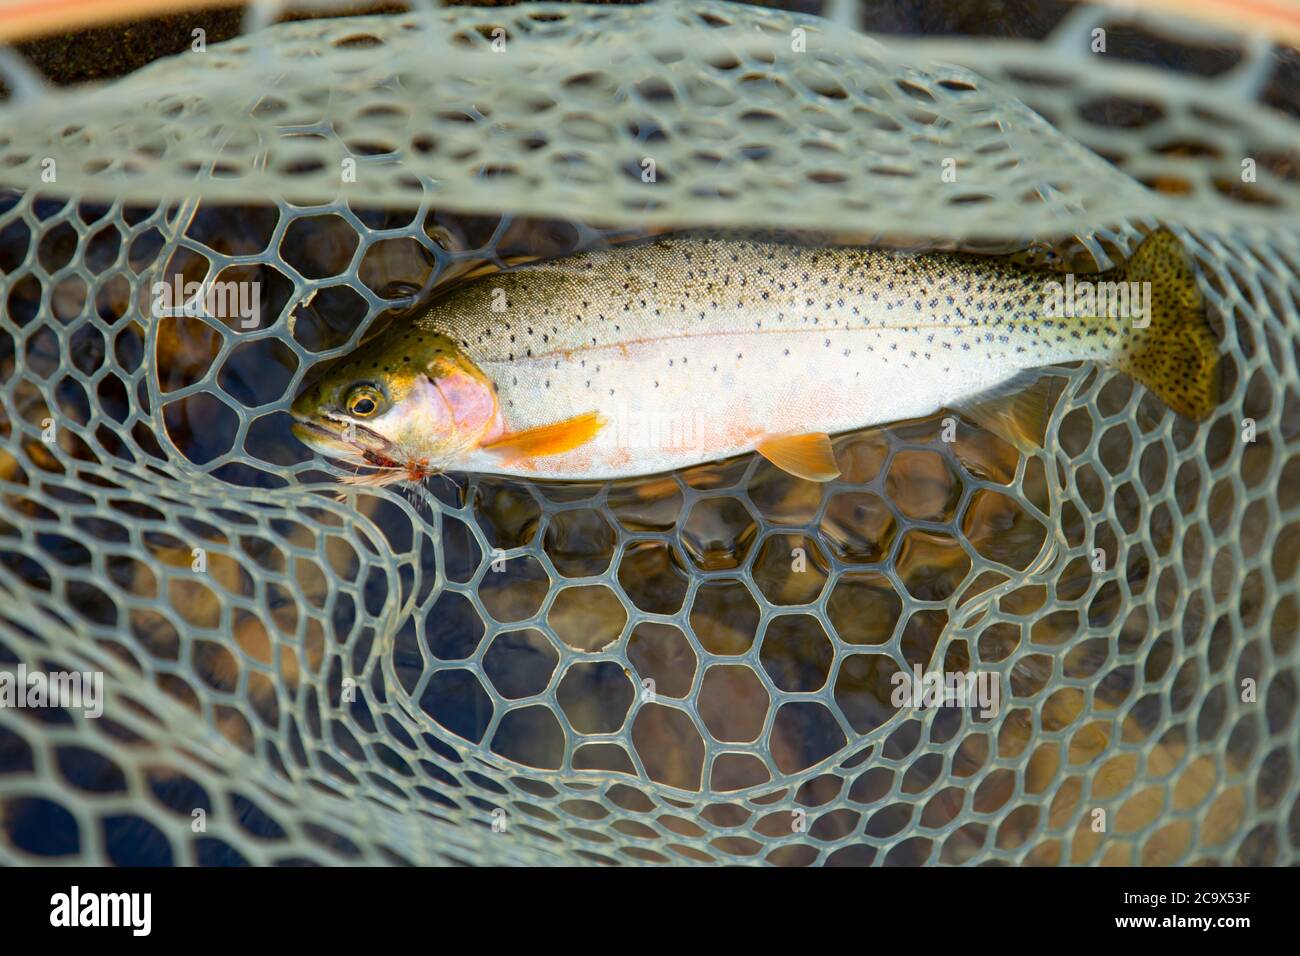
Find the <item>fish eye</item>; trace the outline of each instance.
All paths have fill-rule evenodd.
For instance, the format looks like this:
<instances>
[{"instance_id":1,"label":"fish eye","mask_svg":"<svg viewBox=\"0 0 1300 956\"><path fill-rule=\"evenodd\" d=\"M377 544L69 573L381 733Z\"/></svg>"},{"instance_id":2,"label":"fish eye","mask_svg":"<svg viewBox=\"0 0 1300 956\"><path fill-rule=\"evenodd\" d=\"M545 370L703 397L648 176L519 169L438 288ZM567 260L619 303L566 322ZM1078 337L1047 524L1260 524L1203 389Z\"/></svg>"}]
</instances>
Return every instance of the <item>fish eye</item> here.
<instances>
[{"instance_id":1,"label":"fish eye","mask_svg":"<svg viewBox=\"0 0 1300 956\"><path fill-rule=\"evenodd\" d=\"M373 387L365 385L355 387L347 394L344 405L349 415L360 418L367 418L373 416L379 409L383 396Z\"/></svg>"}]
</instances>

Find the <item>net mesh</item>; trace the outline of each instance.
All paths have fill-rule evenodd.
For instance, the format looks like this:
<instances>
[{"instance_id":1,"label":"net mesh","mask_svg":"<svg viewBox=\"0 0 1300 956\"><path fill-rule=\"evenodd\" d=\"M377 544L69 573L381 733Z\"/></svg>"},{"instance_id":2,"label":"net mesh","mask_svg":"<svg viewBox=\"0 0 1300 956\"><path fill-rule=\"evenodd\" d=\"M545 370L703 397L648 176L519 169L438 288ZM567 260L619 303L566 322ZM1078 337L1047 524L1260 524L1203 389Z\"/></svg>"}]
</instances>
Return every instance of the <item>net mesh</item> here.
<instances>
[{"instance_id":1,"label":"net mesh","mask_svg":"<svg viewBox=\"0 0 1300 956\"><path fill-rule=\"evenodd\" d=\"M0 469L0 662L105 674L105 713L0 707L0 861L216 863L348 862L1191 863L1289 864L1297 857L1296 586L1300 549L1300 244L1296 122L1264 105L1276 60L1266 45L1239 44L1236 65L1213 80L1099 59L1088 46L1105 12L1076 9L1042 42L872 41L812 18L717 2L616 8L539 5L285 23L153 65L94 92L39 91L12 61L0 137ZM569 486L453 475L408 494L363 489L338 502L322 466L289 436L285 409L311 363L346 352L390 312L465 271L618 239L621 231L698 225L813 229L845 238L1009 248L1043 237L1079 236L1075 254L1103 267L1157 220L1176 228L1193 254L1224 347L1225 401L1202 427L1177 419L1121 374L1069 366L1044 451L1024 456L951 412L836 439L843 478L825 487L788 478L755 456L637 482ZM914 666L997 672L1005 687L1001 713L891 706L889 675ZM220 309L152 309L156 281L255 282L262 320L251 329Z\"/></svg>"}]
</instances>

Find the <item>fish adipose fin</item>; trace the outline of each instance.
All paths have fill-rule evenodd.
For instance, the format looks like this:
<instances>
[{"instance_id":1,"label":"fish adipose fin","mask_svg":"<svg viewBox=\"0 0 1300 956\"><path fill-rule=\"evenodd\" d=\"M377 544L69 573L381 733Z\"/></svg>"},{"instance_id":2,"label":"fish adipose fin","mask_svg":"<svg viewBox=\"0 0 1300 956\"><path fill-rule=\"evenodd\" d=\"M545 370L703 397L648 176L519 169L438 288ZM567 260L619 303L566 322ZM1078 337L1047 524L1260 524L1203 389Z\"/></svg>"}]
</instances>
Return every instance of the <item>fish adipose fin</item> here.
<instances>
[{"instance_id":1,"label":"fish adipose fin","mask_svg":"<svg viewBox=\"0 0 1300 956\"><path fill-rule=\"evenodd\" d=\"M819 482L828 482L840 476L829 437L825 432L792 435L774 436L764 438L757 443L757 451L775 466L797 477Z\"/></svg>"},{"instance_id":2,"label":"fish adipose fin","mask_svg":"<svg viewBox=\"0 0 1300 956\"><path fill-rule=\"evenodd\" d=\"M1219 344L1206 317L1205 306L1187 253L1178 238L1164 227L1150 234L1118 271L1126 282L1150 282L1150 323L1142 329L1128 323L1114 364L1153 392L1169 409L1198 422L1208 418L1220 400Z\"/></svg>"},{"instance_id":3,"label":"fish adipose fin","mask_svg":"<svg viewBox=\"0 0 1300 956\"><path fill-rule=\"evenodd\" d=\"M1059 378L1036 370L1021 373L995 387L953 403L952 407L980 426L1019 450L1029 453L1044 447L1046 433L1051 414L1061 394L1063 383Z\"/></svg>"},{"instance_id":4,"label":"fish adipose fin","mask_svg":"<svg viewBox=\"0 0 1300 956\"><path fill-rule=\"evenodd\" d=\"M605 421L597 412L591 412L552 424L506 434L481 446L485 450L499 455L509 461L560 454L577 448L592 440L604 425Z\"/></svg>"}]
</instances>

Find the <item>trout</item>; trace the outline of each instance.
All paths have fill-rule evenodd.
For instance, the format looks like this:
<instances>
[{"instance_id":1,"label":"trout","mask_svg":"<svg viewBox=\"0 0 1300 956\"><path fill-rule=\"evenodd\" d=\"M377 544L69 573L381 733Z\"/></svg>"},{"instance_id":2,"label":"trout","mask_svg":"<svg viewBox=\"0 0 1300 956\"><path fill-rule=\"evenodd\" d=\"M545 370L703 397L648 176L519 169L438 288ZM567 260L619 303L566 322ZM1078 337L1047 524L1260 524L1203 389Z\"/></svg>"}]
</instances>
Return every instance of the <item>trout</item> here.
<instances>
[{"instance_id":1,"label":"trout","mask_svg":"<svg viewBox=\"0 0 1300 956\"><path fill-rule=\"evenodd\" d=\"M1105 273L1070 275L1006 258L949 253L906 255L875 248L815 248L747 238L687 235L581 254L465 282L311 377L292 405L295 434L316 450L369 471L345 480L380 485L452 470L564 480L602 480L662 472L756 451L782 469L807 480L828 481L839 475L829 436L953 408L1005 435L1008 414L1045 414L1031 383L1053 364L1084 359L1121 369L1177 413L1199 422L1209 416L1219 399L1219 352L1188 255L1174 233L1162 228L1146 237L1127 260Z\"/></svg>"}]
</instances>

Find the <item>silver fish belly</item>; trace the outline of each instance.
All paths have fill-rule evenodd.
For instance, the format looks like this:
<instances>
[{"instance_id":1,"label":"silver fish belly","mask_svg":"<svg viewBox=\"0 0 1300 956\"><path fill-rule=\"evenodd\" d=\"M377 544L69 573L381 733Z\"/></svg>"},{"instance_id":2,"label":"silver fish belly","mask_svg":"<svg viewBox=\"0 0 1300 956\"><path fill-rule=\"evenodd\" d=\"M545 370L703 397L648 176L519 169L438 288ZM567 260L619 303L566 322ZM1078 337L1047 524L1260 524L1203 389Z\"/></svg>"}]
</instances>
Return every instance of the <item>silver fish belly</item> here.
<instances>
[{"instance_id":1,"label":"silver fish belly","mask_svg":"<svg viewBox=\"0 0 1300 956\"><path fill-rule=\"evenodd\" d=\"M474 282L420 320L454 336L496 385L503 414L516 430L535 427L587 411L598 411L609 424L590 445L545 463L548 478L600 478L673 469L750 451L761 435L815 430L832 433L918 416L1002 384L1024 369L1106 354L1107 333L1039 321L1046 273L970 256L905 256L872 249L818 249L721 238L676 238L542 264ZM533 463L524 463L517 473L536 474Z\"/></svg>"}]
</instances>

